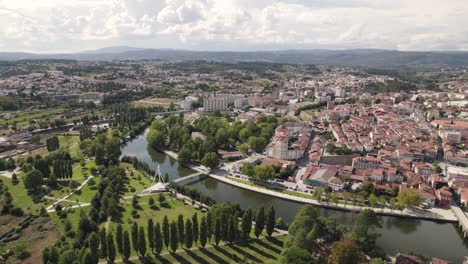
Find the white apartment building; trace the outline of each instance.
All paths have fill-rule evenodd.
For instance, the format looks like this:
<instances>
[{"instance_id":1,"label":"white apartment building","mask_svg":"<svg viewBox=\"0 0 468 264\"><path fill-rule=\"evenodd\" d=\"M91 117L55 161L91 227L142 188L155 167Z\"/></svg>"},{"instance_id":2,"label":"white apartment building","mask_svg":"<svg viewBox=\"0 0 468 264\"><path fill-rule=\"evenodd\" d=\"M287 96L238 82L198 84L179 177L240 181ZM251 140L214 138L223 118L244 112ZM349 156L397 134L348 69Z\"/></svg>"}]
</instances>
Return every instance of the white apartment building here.
<instances>
[{"instance_id":1,"label":"white apartment building","mask_svg":"<svg viewBox=\"0 0 468 264\"><path fill-rule=\"evenodd\" d=\"M445 131L440 133L441 134L440 136L449 144L459 144L461 141L462 136L460 132Z\"/></svg>"},{"instance_id":2,"label":"white apartment building","mask_svg":"<svg viewBox=\"0 0 468 264\"><path fill-rule=\"evenodd\" d=\"M224 97L207 97L203 99L204 112L224 111L227 111L228 107L228 102L226 98Z\"/></svg>"},{"instance_id":3,"label":"white apartment building","mask_svg":"<svg viewBox=\"0 0 468 264\"><path fill-rule=\"evenodd\" d=\"M464 167L448 166L446 168L446 173L447 179L462 178L468 179L468 168Z\"/></svg>"}]
</instances>

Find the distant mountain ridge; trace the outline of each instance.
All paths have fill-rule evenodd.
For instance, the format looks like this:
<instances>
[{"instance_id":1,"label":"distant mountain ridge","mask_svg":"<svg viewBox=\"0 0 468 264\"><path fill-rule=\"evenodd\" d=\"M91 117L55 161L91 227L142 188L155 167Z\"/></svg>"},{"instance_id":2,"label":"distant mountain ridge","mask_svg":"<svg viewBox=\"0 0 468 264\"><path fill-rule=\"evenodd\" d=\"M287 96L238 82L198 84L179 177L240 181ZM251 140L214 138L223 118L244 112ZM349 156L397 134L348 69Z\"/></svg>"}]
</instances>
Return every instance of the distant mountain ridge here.
<instances>
[{"instance_id":1,"label":"distant mountain ridge","mask_svg":"<svg viewBox=\"0 0 468 264\"><path fill-rule=\"evenodd\" d=\"M426 69L434 69L448 67L468 67L468 52L442 52L406 51L367 49L345 50L291 50L269 51L248 51L244 52L236 51L199 51L164 49L149 49L120 46L118 47L111 47L90 51L86 51L77 53L51 54L40 54L17 52L0 52L0 60L5 61L12 61L30 59L61 59L85 61L128 60L151 60L158 59L172 61L192 61L201 60L221 62L236 62L255 61L300 64L323 64L380 68L406 68L413 69L417 68Z\"/></svg>"}]
</instances>

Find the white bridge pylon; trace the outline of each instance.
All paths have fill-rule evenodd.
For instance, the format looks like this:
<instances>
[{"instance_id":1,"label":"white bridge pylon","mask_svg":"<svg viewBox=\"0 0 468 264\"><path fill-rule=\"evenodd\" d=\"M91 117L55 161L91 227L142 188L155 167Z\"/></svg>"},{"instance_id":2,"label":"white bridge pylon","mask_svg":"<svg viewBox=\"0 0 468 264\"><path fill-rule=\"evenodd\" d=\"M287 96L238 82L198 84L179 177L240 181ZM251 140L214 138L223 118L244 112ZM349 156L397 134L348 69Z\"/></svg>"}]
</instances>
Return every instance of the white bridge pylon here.
<instances>
[{"instance_id":1,"label":"white bridge pylon","mask_svg":"<svg viewBox=\"0 0 468 264\"><path fill-rule=\"evenodd\" d=\"M170 183L166 183L162 174L160 170L160 167L158 163L156 170L153 180L153 185L148 188L144 190L143 190L141 194L148 194L153 193L164 192L166 191L169 184Z\"/></svg>"}]
</instances>

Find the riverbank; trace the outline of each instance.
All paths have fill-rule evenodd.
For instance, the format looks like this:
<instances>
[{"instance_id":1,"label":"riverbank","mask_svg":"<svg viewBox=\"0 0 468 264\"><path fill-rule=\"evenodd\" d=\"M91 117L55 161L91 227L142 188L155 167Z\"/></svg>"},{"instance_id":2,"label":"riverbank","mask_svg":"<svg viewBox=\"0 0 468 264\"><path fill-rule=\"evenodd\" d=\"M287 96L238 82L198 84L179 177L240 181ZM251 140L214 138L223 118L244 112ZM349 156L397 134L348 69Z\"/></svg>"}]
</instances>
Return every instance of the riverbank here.
<instances>
[{"instance_id":1,"label":"riverbank","mask_svg":"<svg viewBox=\"0 0 468 264\"><path fill-rule=\"evenodd\" d=\"M372 209L376 214L395 217L400 217L416 219L420 219L441 222L449 222L453 223L458 221L449 209L437 208L433 208L429 211L418 209L410 210L406 209L402 211L386 208L374 209L376 208L338 204L334 204L306 198L286 194L250 185L245 184L231 180L226 177L213 174L209 174L209 177L233 186L265 194L279 198L306 204L310 204L330 209L353 212L359 212L365 209Z\"/></svg>"},{"instance_id":2,"label":"riverbank","mask_svg":"<svg viewBox=\"0 0 468 264\"><path fill-rule=\"evenodd\" d=\"M377 214L387 216L426 220L440 222L445 222L454 223L459 222L451 210L447 209L434 207L429 210L415 209L394 210L389 208L379 208L379 209L368 207L339 204L335 204L328 202L324 202L320 201L278 192L255 186L245 184L231 180L224 176L221 176L210 173L208 176L224 183L241 188L287 200L306 204L310 204L321 207L336 210L352 212L359 212L365 209L371 209ZM172 151L164 149L159 149L157 150L177 160L178 154ZM198 166L192 165L190 168L197 171L202 172Z\"/></svg>"}]
</instances>

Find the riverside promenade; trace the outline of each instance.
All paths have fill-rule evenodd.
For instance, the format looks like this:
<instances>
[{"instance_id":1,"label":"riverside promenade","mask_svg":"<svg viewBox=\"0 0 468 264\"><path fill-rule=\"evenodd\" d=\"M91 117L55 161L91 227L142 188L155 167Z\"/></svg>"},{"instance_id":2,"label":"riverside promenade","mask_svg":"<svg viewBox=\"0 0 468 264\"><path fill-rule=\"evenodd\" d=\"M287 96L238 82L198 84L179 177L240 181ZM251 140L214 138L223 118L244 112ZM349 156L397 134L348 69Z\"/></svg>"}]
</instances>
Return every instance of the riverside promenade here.
<instances>
[{"instance_id":1,"label":"riverside promenade","mask_svg":"<svg viewBox=\"0 0 468 264\"><path fill-rule=\"evenodd\" d=\"M359 212L365 209L372 209L376 214L380 215L427 220L446 222L458 222L458 220L450 209L438 208L433 208L429 210L423 210L418 208L414 209L406 209L402 211L388 208L375 208L340 204L336 204L329 202L324 202L312 199L281 193L276 191L254 186L249 185L234 181L224 176L215 175L211 173L209 176L210 177L223 182L227 184L272 196L283 199L306 204L311 204L316 206L338 210L354 212Z\"/></svg>"},{"instance_id":2,"label":"riverside promenade","mask_svg":"<svg viewBox=\"0 0 468 264\"><path fill-rule=\"evenodd\" d=\"M213 178L230 185L279 198L305 204L310 204L325 208L353 212L359 212L365 209L372 209L376 214L380 215L397 217L426 220L442 222L451 222L456 223L458 220L454 213L448 207L447 209L435 207L427 210L419 209L419 208L399 210L395 210L388 208L374 208L363 206L346 205L320 201L278 192L260 187L244 184L230 179L225 176L222 176L211 173L207 173L209 177ZM166 149L161 149L159 150L174 159L177 159L178 155L174 152ZM198 166L193 165L189 168L199 172L205 172Z\"/></svg>"}]
</instances>

